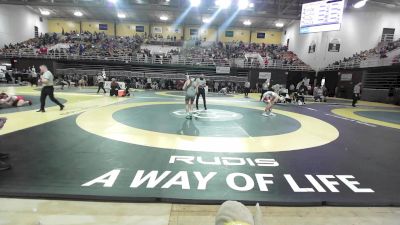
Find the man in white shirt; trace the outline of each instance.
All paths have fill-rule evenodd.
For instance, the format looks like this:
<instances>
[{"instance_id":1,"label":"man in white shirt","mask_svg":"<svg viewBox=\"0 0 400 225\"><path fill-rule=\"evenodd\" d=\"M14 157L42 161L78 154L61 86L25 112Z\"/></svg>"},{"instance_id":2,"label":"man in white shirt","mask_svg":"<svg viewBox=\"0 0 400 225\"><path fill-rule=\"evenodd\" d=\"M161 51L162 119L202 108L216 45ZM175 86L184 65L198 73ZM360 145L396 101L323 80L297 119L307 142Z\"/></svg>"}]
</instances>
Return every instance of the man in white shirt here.
<instances>
[{"instance_id":1,"label":"man in white shirt","mask_svg":"<svg viewBox=\"0 0 400 225\"><path fill-rule=\"evenodd\" d=\"M262 92L260 97L260 101L262 101L263 97L263 96L268 90L269 85L268 80L268 78L262 85Z\"/></svg>"},{"instance_id":2,"label":"man in white shirt","mask_svg":"<svg viewBox=\"0 0 400 225\"><path fill-rule=\"evenodd\" d=\"M106 78L106 73L104 67L102 71L102 75L105 81Z\"/></svg>"},{"instance_id":3,"label":"man in white shirt","mask_svg":"<svg viewBox=\"0 0 400 225\"><path fill-rule=\"evenodd\" d=\"M41 106L39 110L36 112L45 112L45 103L47 96L49 96L51 101L52 101L57 104L60 108L60 110L64 110L64 105L61 104L54 96L54 86L53 88L54 82L54 78L53 74L49 71L46 65L41 65L40 67L40 71L42 74L41 78L40 78L43 85L40 98Z\"/></svg>"},{"instance_id":4,"label":"man in white shirt","mask_svg":"<svg viewBox=\"0 0 400 225\"><path fill-rule=\"evenodd\" d=\"M31 81L31 85L32 87L35 83L36 86L38 86L37 75L36 71L34 66L32 66L31 73L31 78L32 76Z\"/></svg>"},{"instance_id":5,"label":"man in white shirt","mask_svg":"<svg viewBox=\"0 0 400 225\"><path fill-rule=\"evenodd\" d=\"M104 76L100 74L99 74L97 78L98 86L98 88L97 95L99 92L101 88L104 92L105 94L106 92L106 90L104 88Z\"/></svg>"},{"instance_id":6,"label":"man in white shirt","mask_svg":"<svg viewBox=\"0 0 400 225\"><path fill-rule=\"evenodd\" d=\"M361 89L362 83L360 82L354 86L353 93L353 99L352 106L355 107L356 107L356 104L359 99L360 99Z\"/></svg>"}]
</instances>

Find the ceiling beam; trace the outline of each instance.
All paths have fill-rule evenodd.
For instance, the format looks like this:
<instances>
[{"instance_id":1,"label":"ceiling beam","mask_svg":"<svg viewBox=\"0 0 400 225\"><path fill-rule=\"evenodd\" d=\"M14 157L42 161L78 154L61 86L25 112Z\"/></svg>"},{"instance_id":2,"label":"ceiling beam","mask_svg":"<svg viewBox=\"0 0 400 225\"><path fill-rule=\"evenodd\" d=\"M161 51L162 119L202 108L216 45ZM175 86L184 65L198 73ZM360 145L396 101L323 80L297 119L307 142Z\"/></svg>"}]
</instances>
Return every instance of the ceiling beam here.
<instances>
[{"instance_id":1,"label":"ceiling beam","mask_svg":"<svg viewBox=\"0 0 400 225\"><path fill-rule=\"evenodd\" d=\"M298 0L289 0L286 2L286 6L280 11L278 11L279 16L280 15L283 15L287 10L293 6L298 6Z\"/></svg>"}]
</instances>

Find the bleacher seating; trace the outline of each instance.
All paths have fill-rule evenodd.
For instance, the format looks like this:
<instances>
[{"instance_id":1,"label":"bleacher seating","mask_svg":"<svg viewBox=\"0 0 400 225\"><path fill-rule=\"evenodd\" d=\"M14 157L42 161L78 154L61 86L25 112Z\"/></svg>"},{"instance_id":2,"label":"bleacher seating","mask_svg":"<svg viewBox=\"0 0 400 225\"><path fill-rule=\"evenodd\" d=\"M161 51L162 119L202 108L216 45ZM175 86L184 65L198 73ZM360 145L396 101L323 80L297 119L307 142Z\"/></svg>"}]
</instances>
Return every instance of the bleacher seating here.
<instances>
[{"instance_id":1,"label":"bleacher seating","mask_svg":"<svg viewBox=\"0 0 400 225\"><path fill-rule=\"evenodd\" d=\"M284 46L237 42L224 43L220 42L216 43L205 42L203 46L199 40L193 47L170 47L163 45L143 45L144 42L151 43L147 40L166 41L163 39L136 35L132 37L110 37L103 33L96 33L84 32L81 34L73 33L55 34L48 34L20 43L7 45L0 49L0 56L7 57L39 57L56 59L77 60L106 60L130 62L142 63L165 64L180 64L194 66L209 66L213 67L220 66L254 68L264 68L268 67L295 70L312 70L304 63L292 52L286 50L288 49ZM247 53L260 54L260 60L253 61L245 56ZM169 37L168 41L177 41L173 38Z\"/></svg>"},{"instance_id":2,"label":"bleacher seating","mask_svg":"<svg viewBox=\"0 0 400 225\"><path fill-rule=\"evenodd\" d=\"M400 49L400 39L396 40L398 41L381 42L374 48L356 53L352 55L354 56L344 58L343 60L337 61L325 68L327 70L345 69L352 68L368 67L383 66L387 66L392 65L392 59L393 57L388 60L384 60L390 55L390 53L399 49Z\"/></svg>"}]
</instances>

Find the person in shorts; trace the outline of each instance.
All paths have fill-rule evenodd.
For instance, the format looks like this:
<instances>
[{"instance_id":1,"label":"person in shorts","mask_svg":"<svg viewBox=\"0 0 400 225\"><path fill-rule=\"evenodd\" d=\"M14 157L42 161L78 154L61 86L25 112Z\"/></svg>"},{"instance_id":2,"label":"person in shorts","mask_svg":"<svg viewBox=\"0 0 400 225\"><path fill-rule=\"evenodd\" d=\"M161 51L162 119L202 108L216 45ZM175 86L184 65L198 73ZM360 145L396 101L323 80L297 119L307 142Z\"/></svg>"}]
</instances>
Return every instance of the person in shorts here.
<instances>
[{"instance_id":1,"label":"person in shorts","mask_svg":"<svg viewBox=\"0 0 400 225\"><path fill-rule=\"evenodd\" d=\"M185 96L186 112L187 114L186 119L192 119L193 105L194 100L197 93L197 87L196 83L194 79L190 79L190 78L187 74L186 80L184 84L183 89L185 92Z\"/></svg>"},{"instance_id":2,"label":"person in shorts","mask_svg":"<svg viewBox=\"0 0 400 225\"><path fill-rule=\"evenodd\" d=\"M274 116L276 115L272 113L272 109L274 104L275 103L279 100L279 96L275 92L269 91L268 91L264 93L262 97L262 101L266 103L267 104L264 111L263 116Z\"/></svg>"}]
</instances>

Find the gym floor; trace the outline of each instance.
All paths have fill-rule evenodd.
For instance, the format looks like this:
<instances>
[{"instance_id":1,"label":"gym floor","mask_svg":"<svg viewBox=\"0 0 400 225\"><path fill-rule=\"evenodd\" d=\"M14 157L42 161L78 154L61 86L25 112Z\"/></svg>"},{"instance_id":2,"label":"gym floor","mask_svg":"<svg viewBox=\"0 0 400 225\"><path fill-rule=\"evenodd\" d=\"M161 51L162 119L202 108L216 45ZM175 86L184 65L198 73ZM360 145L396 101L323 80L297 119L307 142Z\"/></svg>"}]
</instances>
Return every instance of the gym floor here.
<instances>
[{"instance_id":1,"label":"gym floor","mask_svg":"<svg viewBox=\"0 0 400 225\"><path fill-rule=\"evenodd\" d=\"M142 207L165 206L166 224L192 224L178 221L181 207L195 211L204 207L209 211L205 218L214 213L217 206L204 206L176 205L174 203L197 204L218 204L228 199L239 200L251 205L257 202L267 205L286 206L400 206L399 144L400 130L400 106L360 101L357 108L352 108L350 100L329 98L327 103L309 103L305 105L277 104L273 110L276 116L266 117L260 115L265 105L258 101L260 94L250 94L250 98L245 98L241 94L224 96L211 93L207 96L207 111L202 110L202 99L192 120L185 120L183 92L169 91L135 91L131 97L118 98L96 93L95 88L57 90L55 96L67 105L63 112L47 99L46 113L37 113L40 92L38 88L24 87L1 87L1 91L22 96L33 101L33 105L19 108L0 109L0 117L7 117L8 121L0 133L1 152L10 152L9 162L14 168L0 173L0 196L6 197L59 199L68 200L92 200L126 202L165 202L174 204L149 204ZM397 208L351 208L356 211L327 207L292 210L288 208L265 207L266 211L296 219L310 213L339 212L344 214L379 216L387 213L389 225L392 217L399 217ZM9 205L20 204L59 204L75 205L79 202L40 200L1 199ZM12 221L18 212L12 212L6 207L1 213ZM286 224L277 218L268 224ZM113 208L115 203L104 203L104 207ZM200 180L209 178L202 187ZM78 203L94 206L100 203ZM38 218L38 213L29 213L33 217ZM123 202L118 207L130 207ZM152 182L151 175L159 178ZM305 219L304 224L314 224ZM143 179L148 175L150 180Z\"/></svg>"}]
</instances>

